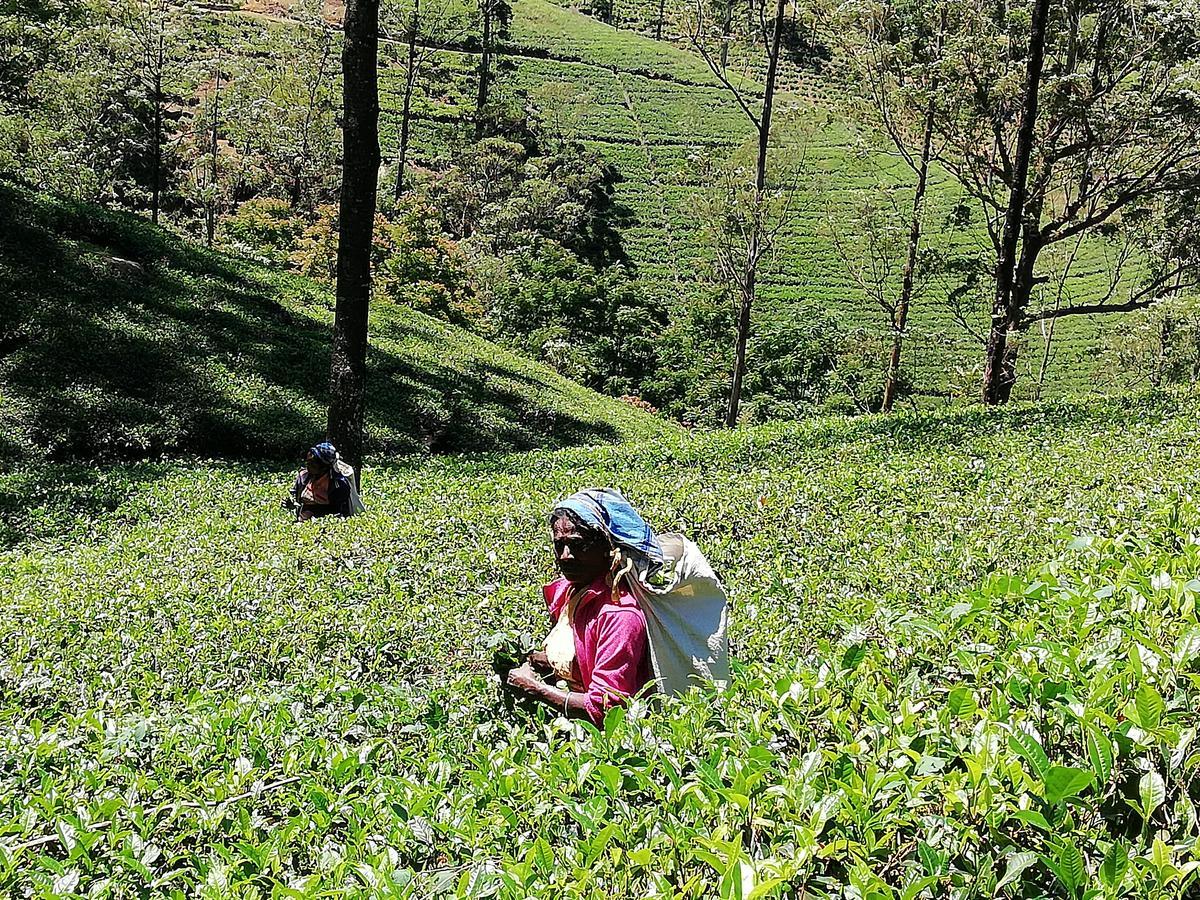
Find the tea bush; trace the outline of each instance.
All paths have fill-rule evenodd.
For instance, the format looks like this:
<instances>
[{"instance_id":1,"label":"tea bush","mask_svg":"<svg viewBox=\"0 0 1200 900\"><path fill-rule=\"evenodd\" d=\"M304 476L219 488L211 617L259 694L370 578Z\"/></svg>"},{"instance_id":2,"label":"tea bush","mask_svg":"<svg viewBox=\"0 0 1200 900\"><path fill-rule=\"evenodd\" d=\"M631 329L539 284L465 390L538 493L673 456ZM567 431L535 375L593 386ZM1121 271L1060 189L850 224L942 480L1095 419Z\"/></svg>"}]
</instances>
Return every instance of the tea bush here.
<instances>
[{"instance_id":1,"label":"tea bush","mask_svg":"<svg viewBox=\"0 0 1200 900\"><path fill-rule=\"evenodd\" d=\"M0 889L15 896L458 897L1181 897L1193 888L1197 866L1195 801L1200 511L1195 502L1200 395L1164 392L1129 400L809 423L554 452L387 461L366 472L367 515L293 527L276 505L291 476L286 470L206 461L96 470L124 499L0 556ZM556 498L584 484L617 484L660 529L681 529L697 539L731 588L736 673L728 689L614 711L602 728L503 710L490 666L494 648L547 629L537 586L552 576L544 516ZM23 490L39 484L36 466L24 472Z\"/></svg>"}]
</instances>

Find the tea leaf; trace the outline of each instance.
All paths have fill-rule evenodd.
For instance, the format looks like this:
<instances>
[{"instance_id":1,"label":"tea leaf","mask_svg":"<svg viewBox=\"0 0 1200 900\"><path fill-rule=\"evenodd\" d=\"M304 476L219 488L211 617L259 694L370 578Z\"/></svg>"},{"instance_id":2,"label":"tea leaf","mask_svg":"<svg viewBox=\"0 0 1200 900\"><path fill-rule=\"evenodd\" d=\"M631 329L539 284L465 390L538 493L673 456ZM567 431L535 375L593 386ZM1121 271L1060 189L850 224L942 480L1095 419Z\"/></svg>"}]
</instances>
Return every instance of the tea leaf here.
<instances>
[{"instance_id":1,"label":"tea leaf","mask_svg":"<svg viewBox=\"0 0 1200 900\"><path fill-rule=\"evenodd\" d=\"M1155 770L1150 770L1140 778L1138 786L1138 793L1141 806L1140 811L1147 821L1166 799L1166 785L1161 775Z\"/></svg>"},{"instance_id":2,"label":"tea leaf","mask_svg":"<svg viewBox=\"0 0 1200 900\"><path fill-rule=\"evenodd\" d=\"M1164 701L1156 689L1148 682L1142 682L1135 694L1135 706L1137 714L1138 723L1141 727L1152 730L1159 726L1165 707Z\"/></svg>"},{"instance_id":3,"label":"tea leaf","mask_svg":"<svg viewBox=\"0 0 1200 900\"><path fill-rule=\"evenodd\" d=\"M1045 779L1045 798L1048 804L1054 805L1075 796L1091 785L1094 776L1089 772L1079 768L1059 766L1055 765L1050 767Z\"/></svg>"}]
</instances>

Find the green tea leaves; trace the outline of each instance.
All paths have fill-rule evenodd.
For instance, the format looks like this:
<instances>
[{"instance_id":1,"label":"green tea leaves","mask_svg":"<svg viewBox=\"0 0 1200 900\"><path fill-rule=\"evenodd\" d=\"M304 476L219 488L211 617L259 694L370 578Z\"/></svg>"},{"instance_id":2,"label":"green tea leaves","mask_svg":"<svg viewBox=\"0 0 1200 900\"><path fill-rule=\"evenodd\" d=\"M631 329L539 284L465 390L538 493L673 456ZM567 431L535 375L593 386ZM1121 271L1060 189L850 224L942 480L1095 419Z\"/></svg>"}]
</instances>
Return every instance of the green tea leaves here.
<instances>
[{"instance_id":1,"label":"green tea leaves","mask_svg":"<svg viewBox=\"0 0 1200 900\"><path fill-rule=\"evenodd\" d=\"M1049 768L1044 781L1046 803L1053 805L1075 796L1088 788L1092 783L1093 775L1085 769L1055 765Z\"/></svg>"},{"instance_id":2,"label":"green tea leaves","mask_svg":"<svg viewBox=\"0 0 1200 900\"><path fill-rule=\"evenodd\" d=\"M1040 742L1035 736L1024 731L1015 731L1008 736L1008 743L1011 750L1022 758L1029 766L1037 778L1044 781L1050 769L1050 762Z\"/></svg>"},{"instance_id":3,"label":"green tea leaves","mask_svg":"<svg viewBox=\"0 0 1200 900\"><path fill-rule=\"evenodd\" d=\"M1085 747L1089 761L1098 783L1102 786L1107 784L1111 777L1114 761L1114 744L1096 725L1089 724L1084 726Z\"/></svg>"},{"instance_id":4,"label":"green tea leaves","mask_svg":"<svg viewBox=\"0 0 1200 900\"><path fill-rule=\"evenodd\" d=\"M1147 822L1157 809L1165 802L1167 794L1165 782L1161 775L1155 770L1151 770L1142 775L1138 782L1138 810Z\"/></svg>"},{"instance_id":5,"label":"green tea leaves","mask_svg":"<svg viewBox=\"0 0 1200 900\"><path fill-rule=\"evenodd\" d=\"M1165 704L1160 694L1149 682L1143 682L1138 688L1134 697L1134 707L1132 711L1136 716L1131 716L1143 729L1152 730L1158 728L1165 710Z\"/></svg>"}]
</instances>

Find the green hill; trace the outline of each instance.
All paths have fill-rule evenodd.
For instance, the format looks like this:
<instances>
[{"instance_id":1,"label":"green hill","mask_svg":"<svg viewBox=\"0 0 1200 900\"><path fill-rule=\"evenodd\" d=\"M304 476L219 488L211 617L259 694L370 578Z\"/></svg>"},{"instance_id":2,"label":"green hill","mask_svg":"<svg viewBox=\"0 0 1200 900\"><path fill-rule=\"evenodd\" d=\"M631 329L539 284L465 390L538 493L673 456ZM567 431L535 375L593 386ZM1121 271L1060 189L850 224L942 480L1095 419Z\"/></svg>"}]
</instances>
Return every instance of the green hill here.
<instances>
[{"instance_id":1,"label":"green hill","mask_svg":"<svg viewBox=\"0 0 1200 900\"><path fill-rule=\"evenodd\" d=\"M0 185L0 391L0 458L103 459L188 454L241 458L293 459L324 431L332 300L328 290L312 282L209 251L168 234L139 218L35 194L13 184ZM496 451L614 441L667 433L669 425L618 400L600 396L465 331L406 308L377 301L372 311L367 436L372 453Z\"/></svg>"},{"instance_id":2,"label":"green hill","mask_svg":"<svg viewBox=\"0 0 1200 900\"><path fill-rule=\"evenodd\" d=\"M1188 742L1196 725L1200 512L1195 506L1200 396L1182 393L1036 407L839 420L554 452L394 461L371 469L364 517L290 526L275 504L289 471L256 465L103 470L127 488L119 506L72 540L0 553L0 759L0 890L45 896L670 897L757 896L903 896L931 900L967 888L990 897L1003 877L1015 896L1078 897L1073 884L1121 883L1106 896L1184 897L1195 864L1195 822L1185 798L1198 761ZM597 731L503 710L487 663L492 634L547 630L538 586L552 576L544 516L554 499L583 484L618 484L659 529L681 529L697 539L730 586L737 673L729 691L634 708Z\"/></svg>"},{"instance_id":3,"label":"green hill","mask_svg":"<svg viewBox=\"0 0 1200 900\"><path fill-rule=\"evenodd\" d=\"M698 202L709 189L699 161L725 158L745 147L751 131L740 109L698 56L670 43L616 28L546 0L515 0L513 26L502 56L510 70L500 75L501 83L525 92L537 106L568 106L576 135L586 146L599 149L619 172L615 201L630 214L621 236L630 258L639 269L641 288L671 309L696 290L695 277L708 257L697 214ZM878 193L879 184L904 184L907 177L897 160L882 154L863 154L834 101L842 89L827 79L811 75L788 79L792 93L781 96L783 116L802 137L803 173L793 205L797 211L762 282L755 326L761 333L826 312L848 329L886 337L885 315L853 283L837 253L830 230L853 234L864 197ZM963 391L974 397L983 349L976 335L986 333L986 307L970 304L965 312L975 334L963 327L946 301L946 287L932 284L913 309L906 352L907 369L918 394L937 396ZM445 50L439 54L439 75L418 100L417 158L434 167L444 160L448 147L464 136L474 88L475 53ZM1096 391L1103 383L1099 350L1122 317L1097 317L1060 320L1053 334L1044 396ZM950 232L945 222L961 195L948 175L934 173L928 216L929 244L950 248L987 240L982 232ZM1105 294L1110 261L1100 245L1084 243L1064 297L1076 301ZM384 156L390 159L396 140L404 47L396 43L384 45L391 70L382 76ZM1041 334L1028 335L1017 396L1029 397L1044 348ZM618 7L645 31L647 6Z\"/></svg>"},{"instance_id":4,"label":"green hill","mask_svg":"<svg viewBox=\"0 0 1200 900\"><path fill-rule=\"evenodd\" d=\"M678 44L615 28L548 0L515 0L510 32L500 48L496 90L554 117L575 139L600 152L616 169L614 208L620 212L622 246L637 270L640 290L674 313L705 290L697 281L709 258L697 209L712 186L708 165L747 151L750 129L741 111L699 57ZM828 78L791 69L780 103L780 133L788 132L789 152L804 159L793 202L795 217L781 235L775 258L765 262L754 329L763 335L828 314L847 332L864 335L863 346L889 338L884 313L853 281L835 247L832 231L852 244L865 198L878 195L882 184L897 186L901 209L908 175L895 158L864 150L837 103L843 89ZM976 393L982 362L981 336L986 330L986 298L978 297L958 311L947 302L948 284L930 284L913 308L905 354L907 371L917 403ZM411 157L416 166L444 167L453 148L471 139L476 84L477 38L467 30L445 48L446 34L423 36L438 47L416 88ZM1130 320L1126 316L1065 318L1057 323L1047 361L1044 397L1095 391L1107 384L1101 352L1107 337ZM397 144L407 48L402 40L381 41L381 130L385 183L390 183ZM974 231L951 229L947 223L962 194L947 174L935 170L928 205L927 244L951 252L987 242L980 223ZM222 11L223 45L254 59L273 52L267 33L295 25L255 12ZM1101 244L1083 243L1062 299L1079 303L1107 292L1110 261ZM1017 397L1030 397L1045 350L1043 334L1030 333L1024 341ZM644 4L618 9L618 18L644 31L657 6ZM882 372L886 350L876 346L877 367ZM751 78L741 78L748 94L756 90Z\"/></svg>"}]
</instances>

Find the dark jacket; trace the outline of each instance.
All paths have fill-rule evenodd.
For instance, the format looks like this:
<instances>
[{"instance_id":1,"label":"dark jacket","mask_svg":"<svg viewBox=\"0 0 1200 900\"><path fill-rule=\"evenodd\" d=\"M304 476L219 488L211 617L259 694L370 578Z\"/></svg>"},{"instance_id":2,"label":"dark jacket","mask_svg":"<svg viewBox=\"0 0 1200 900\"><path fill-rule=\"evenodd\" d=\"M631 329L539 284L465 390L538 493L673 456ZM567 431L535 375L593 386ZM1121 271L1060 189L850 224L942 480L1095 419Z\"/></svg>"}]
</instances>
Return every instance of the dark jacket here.
<instances>
[{"instance_id":1,"label":"dark jacket","mask_svg":"<svg viewBox=\"0 0 1200 900\"><path fill-rule=\"evenodd\" d=\"M313 476L305 469L301 469L292 488L292 495L300 508L312 517L320 517L329 515L350 516L352 512L350 503L351 491L348 479L335 469L331 469L329 473L331 481L329 493L329 502L325 504L303 504L301 500L302 492Z\"/></svg>"}]
</instances>

